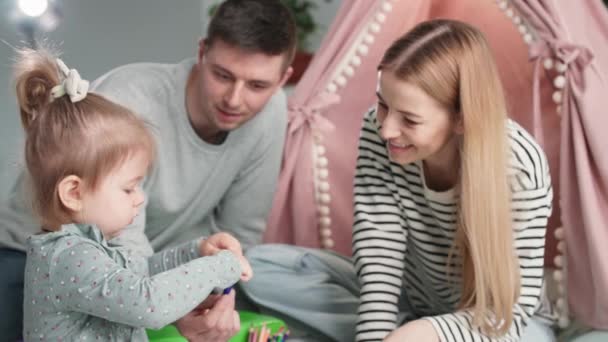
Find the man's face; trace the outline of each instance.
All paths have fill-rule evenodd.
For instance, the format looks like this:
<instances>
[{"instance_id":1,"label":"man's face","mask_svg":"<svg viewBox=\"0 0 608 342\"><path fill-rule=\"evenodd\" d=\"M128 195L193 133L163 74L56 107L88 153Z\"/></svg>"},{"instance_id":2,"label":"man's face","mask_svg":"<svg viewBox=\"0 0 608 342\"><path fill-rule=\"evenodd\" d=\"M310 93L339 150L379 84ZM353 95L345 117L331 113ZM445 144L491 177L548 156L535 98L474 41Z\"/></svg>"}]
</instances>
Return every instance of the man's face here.
<instances>
[{"instance_id":1,"label":"man's face","mask_svg":"<svg viewBox=\"0 0 608 342\"><path fill-rule=\"evenodd\" d=\"M224 131L230 131L236 129L255 116L265 105L278 88L282 86L291 73L291 68L284 72L285 54L274 56L241 50L218 40L211 46L207 46L201 41L199 52L198 69L198 99L201 111L192 115L203 115L204 118L193 119L196 121L203 121L207 130L210 130L204 134L214 134Z\"/></svg>"}]
</instances>

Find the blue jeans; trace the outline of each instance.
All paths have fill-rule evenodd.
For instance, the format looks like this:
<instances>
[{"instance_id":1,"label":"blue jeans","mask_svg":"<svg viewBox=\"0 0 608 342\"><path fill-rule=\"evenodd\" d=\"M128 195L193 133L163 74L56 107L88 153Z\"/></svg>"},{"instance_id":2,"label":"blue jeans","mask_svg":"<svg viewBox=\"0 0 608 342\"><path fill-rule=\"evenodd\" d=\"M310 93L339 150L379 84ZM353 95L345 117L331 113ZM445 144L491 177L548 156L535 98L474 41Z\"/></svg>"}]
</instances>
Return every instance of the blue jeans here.
<instances>
[{"instance_id":1,"label":"blue jeans","mask_svg":"<svg viewBox=\"0 0 608 342\"><path fill-rule=\"evenodd\" d=\"M3 336L2 339L8 341L15 341L19 339L22 333L23 315L23 300L24 274L26 255L24 252L8 249L0 249L0 269L2 273L0 277L0 332Z\"/></svg>"},{"instance_id":2,"label":"blue jeans","mask_svg":"<svg viewBox=\"0 0 608 342\"><path fill-rule=\"evenodd\" d=\"M608 331L602 331L596 330L587 333L572 340L572 342L603 342L608 341Z\"/></svg>"},{"instance_id":3,"label":"blue jeans","mask_svg":"<svg viewBox=\"0 0 608 342\"><path fill-rule=\"evenodd\" d=\"M262 245L253 247L246 253L255 273L251 281L241 284L241 288L252 301L259 305L262 312L274 315L282 319L304 337L297 341L354 341L355 324L359 302L359 284L351 259L325 251L285 245ZM521 339L522 342L555 342L555 336L551 327L533 318L526 328ZM402 301L399 306L405 315L407 311L408 303Z\"/></svg>"}]
</instances>

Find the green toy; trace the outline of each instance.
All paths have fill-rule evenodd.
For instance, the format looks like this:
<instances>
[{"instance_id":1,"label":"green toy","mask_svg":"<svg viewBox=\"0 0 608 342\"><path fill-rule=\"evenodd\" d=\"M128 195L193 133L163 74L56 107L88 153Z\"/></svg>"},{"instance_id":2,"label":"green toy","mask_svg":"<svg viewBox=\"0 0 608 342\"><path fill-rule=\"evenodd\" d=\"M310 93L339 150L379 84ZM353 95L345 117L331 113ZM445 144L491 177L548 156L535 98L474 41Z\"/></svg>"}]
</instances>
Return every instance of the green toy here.
<instances>
[{"instance_id":1,"label":"green toy","mask_svg":"<svg viewBox=\"0 0 608 342\"><path fill-rule=\"evenodd\" d=\"M282 331L287 331L287 326L282 320L269 316L247 311L241 311L239 313L241 324L241 330L228 342L248 342L250 328L258 330L264 325L270 329L271 334L277 334L282 327ZM170 325L158 330L147 330L147 334L150 342L187 342L186 338L180 335L176 327L172 325Z\"/></svg>"}]
</instances>

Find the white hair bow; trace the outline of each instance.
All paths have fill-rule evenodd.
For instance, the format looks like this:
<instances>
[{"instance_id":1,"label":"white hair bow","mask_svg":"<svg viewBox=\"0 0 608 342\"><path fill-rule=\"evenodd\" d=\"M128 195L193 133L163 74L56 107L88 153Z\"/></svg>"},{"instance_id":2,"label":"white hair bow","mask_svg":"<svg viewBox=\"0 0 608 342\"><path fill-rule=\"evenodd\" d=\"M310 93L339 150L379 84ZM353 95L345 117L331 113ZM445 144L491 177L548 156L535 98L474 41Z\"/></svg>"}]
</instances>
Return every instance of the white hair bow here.
<instances>
[{"instance_id":1,"label":"white hair bow","mask_svg":"<svg viewBox=\"0 0 608 342\"><path fill-rule=\"evenodd\" d=\"M58 85L51 89L51 95L53 99L58 98L64 95L68 95L72 103L77 102L85 98L89 87L89 81L82 79L76 69L69 69L61 59L56 59L56 63L64 77L64 80Z\"/></svg>"}]
</instances>

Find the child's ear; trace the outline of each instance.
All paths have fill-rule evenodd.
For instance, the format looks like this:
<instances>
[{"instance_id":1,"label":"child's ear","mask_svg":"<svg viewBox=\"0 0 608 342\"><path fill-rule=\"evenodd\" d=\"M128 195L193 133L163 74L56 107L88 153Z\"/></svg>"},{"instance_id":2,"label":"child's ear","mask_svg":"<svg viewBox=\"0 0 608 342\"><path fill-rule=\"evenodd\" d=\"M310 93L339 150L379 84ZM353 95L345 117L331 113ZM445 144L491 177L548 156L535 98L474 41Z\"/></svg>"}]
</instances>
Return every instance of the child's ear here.
<instances>
[{"instance_id":1,"label":"child's ear","mask_svg":"<svg viewBox=\"0 0 608 342\"><path fill-rule=\"evenodd\" d=\"M83 181L80 177L73 175L69 175L61 180L58 186L58 193L61 203L66 207L71 210L75 212L79 212L82 208Z\"/></svg>"}]
</instances>

